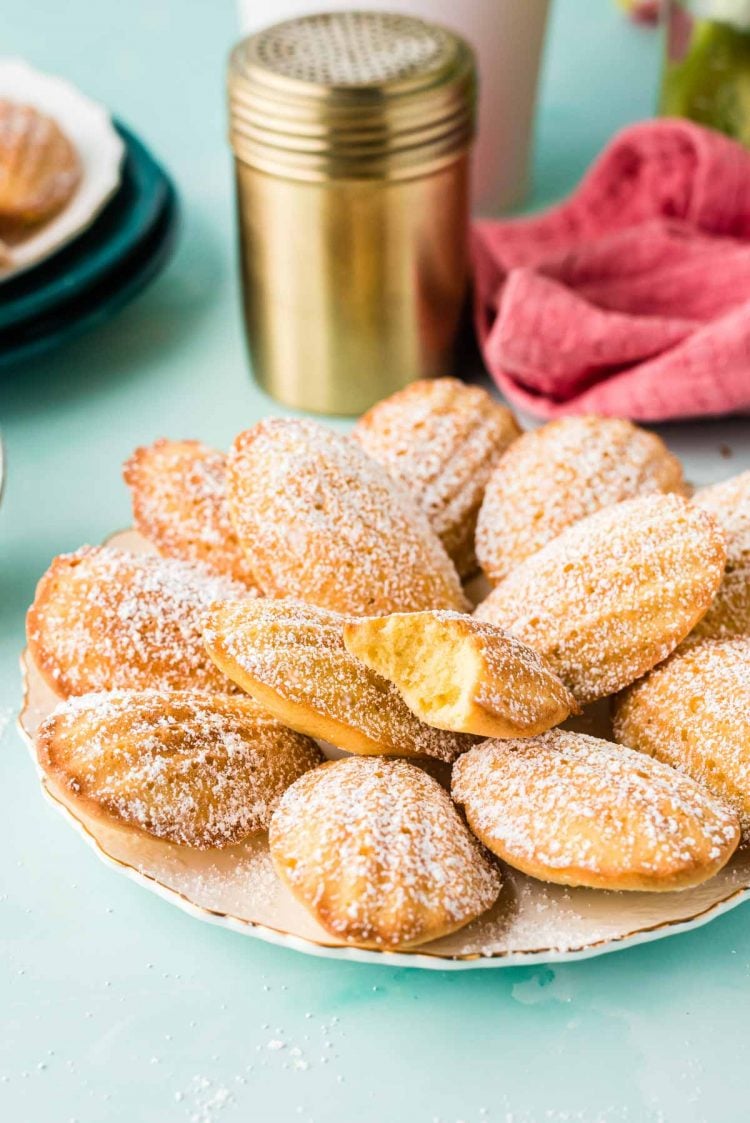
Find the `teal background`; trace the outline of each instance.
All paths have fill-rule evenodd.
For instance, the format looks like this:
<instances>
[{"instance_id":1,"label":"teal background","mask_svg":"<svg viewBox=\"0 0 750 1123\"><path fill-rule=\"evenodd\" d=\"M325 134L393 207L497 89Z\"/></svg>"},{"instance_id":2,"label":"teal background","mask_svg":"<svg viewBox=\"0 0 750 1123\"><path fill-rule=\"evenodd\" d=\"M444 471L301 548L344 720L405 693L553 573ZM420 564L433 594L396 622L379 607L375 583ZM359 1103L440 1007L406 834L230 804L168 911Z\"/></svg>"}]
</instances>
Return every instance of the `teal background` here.
<instances>
[{"instance_id":1,"label":"teal background","mask_svg":"<svg viewBox=\"0 0 750 1123\"><path fill-rule=\"evenodd\" d=\"M5 0L2 49L69 76L138 131L176 176L185 208L183 241L170 268L150 290L108 326L0 380L0 409L10 474L0 512L0 718L8 719L0 754L0 924L1 960L0 1118L17 1123L185 1123L270 1123L299 1120L326 1123L737 1123L750 1115L745 1087L750 987L750 911L744 906L703 929L647 946L576 964L448 974L315 960L200 924L105 868L41 799L33 770L12 724L19 702L18 654L23 642L23 613L38 577L54 553L98 540L130 519L118 466L135 445L162 435L198 437L220 446L265 413L280 412L249 380L238 315L229 157L225 140L223 68L236 23L230 0L75 0L13 4ZM658 36L629 25L607 0L556 0L550 29L537 138L533 205L548 202L571 188L591 158L618 126L651 112L658 68ZM666 435L705 479L740 470L719 460L719 441L747 447L748 422L671 427Z\"/></svg>"}]
</instances>

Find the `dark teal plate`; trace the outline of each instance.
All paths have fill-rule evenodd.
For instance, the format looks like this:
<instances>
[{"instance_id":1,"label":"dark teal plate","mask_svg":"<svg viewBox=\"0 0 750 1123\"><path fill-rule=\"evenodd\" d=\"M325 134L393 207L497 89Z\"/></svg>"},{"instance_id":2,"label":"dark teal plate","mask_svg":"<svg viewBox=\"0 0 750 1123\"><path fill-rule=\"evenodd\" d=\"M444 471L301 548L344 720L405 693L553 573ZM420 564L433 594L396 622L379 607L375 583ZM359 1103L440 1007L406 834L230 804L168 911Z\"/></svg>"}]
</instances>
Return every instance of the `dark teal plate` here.
<instances>
[{"instance_id":1,"label":"dark teal plate","mask_svg":"<svg viewBox=\"0 0 750 1123\"><path fill-rule=\"evenodd\" d=\"M178 226L178 206L175 191L168 182L165 201L160 215L147 237L133 253L97 285L95 293L88 290L69 297L40 317L0 332L0 370L6 370L61 344L109 319L151 282L167 263L174 248Z\"/></svg>"},{"instance_id":2,"label":"dark teal plate","mask_svg":"<svg viewBox=\"0 0 750 1123\"><path fill-rule=\"evenodd\" d=\"M159 222L170 200L174 204L174 188L165 173L138 139L119 122L114 123L125 144L122 181L116 193L93 223L75 239L50 257L13 280L0 284L0 347L4 346L1 338L8 329L17 330L30 321L40 319L60 306L100 285L113 271L121 269L132 256L137 256Z\"/></svg>"}]
</instances>

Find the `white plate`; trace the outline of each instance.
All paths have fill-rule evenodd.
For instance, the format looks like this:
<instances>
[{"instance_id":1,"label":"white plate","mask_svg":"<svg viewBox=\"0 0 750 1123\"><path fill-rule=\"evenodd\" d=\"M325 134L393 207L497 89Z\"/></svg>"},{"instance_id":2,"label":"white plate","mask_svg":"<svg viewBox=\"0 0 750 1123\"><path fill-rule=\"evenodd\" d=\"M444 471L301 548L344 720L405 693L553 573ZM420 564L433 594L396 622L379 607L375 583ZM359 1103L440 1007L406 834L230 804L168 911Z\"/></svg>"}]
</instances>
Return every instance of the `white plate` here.
<instances>
[{"instance_id":1,"label":"white plate","mask_svg":"<svg viewBox=\"0 0 750 1123\"><path fill-rule=\"evenodd\" d=\"M381 952L342 945L327 934L294 899L273 872L265 833L256 835L239 845L225 850L199 851L150 838L81 809L67 792L39 772L43 792L103 861L194 917L270 942L315 955L372 963L438 969L505 967L533 961L550 962L590 957L697 927L739 904L750 894L750 849L736 853L729 865L710 881L693 889L667 893L620 893L550 886L508 869L499 901L488 913L459 932L407 952ZM22 660L26 697L19 724L35 758L34 737L39 724L58 702L26 652ZM577 723L584 730L606 736L607 706L592 707ZM110 538L110 544L139 553L153 550L134 530Z\"/></svg>"},{"instance_id":2,"label":"white plate","mask_svg":"<svg viewBox=\"0 0 750 1123\"><path fill-rule=\"evenodd\" d=\"M62 247L90 225L119 186L124 145L105 108L86 97L67 81L35 70L20 58L0 58L0 98L30 105L54 119L77 150L82 166L82 178L74 196L60 213L23 241L9 249L10 262L0 261L0 282L15 277Z\"/></svg>"}]
</instances>

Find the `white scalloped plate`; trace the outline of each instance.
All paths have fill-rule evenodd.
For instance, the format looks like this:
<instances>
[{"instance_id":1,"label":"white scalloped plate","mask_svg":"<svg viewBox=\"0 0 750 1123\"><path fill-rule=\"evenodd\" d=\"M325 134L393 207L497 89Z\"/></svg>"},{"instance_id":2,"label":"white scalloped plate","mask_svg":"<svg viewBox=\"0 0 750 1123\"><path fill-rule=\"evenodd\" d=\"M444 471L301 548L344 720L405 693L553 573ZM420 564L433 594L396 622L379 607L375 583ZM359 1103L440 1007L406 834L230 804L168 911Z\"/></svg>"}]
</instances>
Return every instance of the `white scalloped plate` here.
<instances>
[{"instance_id":1,"label":"white scalloped plate","mask_svg":"<svg viewBox=\"0 0 750 1123\"><path fill-rule=\"evenodd\" d=\"M54 119L76 148L82 164L82 179L73 197L60 213L18 244L5 249L10 258L0 260L0 282L9 280L43 260L62 247L90 225L119 186L124 145L104 107L88 98L67 81L36 70L19 58L0 58L0 98L32 106Z\"/></svg>"},{"instance_id":2,"label":"white scalloped plate","mask_svg":"<svg viewBox=\"0 0 750 1123\"><path fill-rule=\"evenodd\" d=\"M194 917L273 943L314 955L371 963L438 969L505 967L536 961L549 962L585 958L671 935L699 926L730 909L750 895L750 850L737 853L728 867L704 885L679 893L617 893L550 886L508 869L499 902L488 913L459 932L408 952L373 951L339 944L311 919L276 877L270 861L266 835L261 833L230 849L203 852L159 841L82 810L72 796L39 772L43 793L104 862ZM19 724L35 758L34 737L39 724L58 702L26 652L22 660L26 696ZM140 554L152 549L134 530L115 535L109 543ZM591 709L579 722L582 729L606 735L606 709Z\"/></svg>"}]
</instances>

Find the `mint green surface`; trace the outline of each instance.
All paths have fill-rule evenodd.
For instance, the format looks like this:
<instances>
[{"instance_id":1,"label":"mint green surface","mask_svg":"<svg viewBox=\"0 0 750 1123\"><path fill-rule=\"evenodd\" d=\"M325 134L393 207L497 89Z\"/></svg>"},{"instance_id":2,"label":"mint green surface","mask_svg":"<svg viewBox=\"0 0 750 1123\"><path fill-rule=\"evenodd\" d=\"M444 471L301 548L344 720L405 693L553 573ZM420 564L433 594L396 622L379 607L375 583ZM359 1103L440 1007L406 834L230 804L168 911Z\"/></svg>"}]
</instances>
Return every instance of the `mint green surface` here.
<instances>
[{"instance_id":1,"label":"mint green surface","mask_svg":"<svg viewBox=\"0 0 750 1123\"><path fill-rule=\"evenodd\" d=\"M273 1123L299 1120L329 1123L739 1123L750 1118L746 1081L750 985L750 909L745 906L694 933L578 964L478 972L426 973L316 960L198 923L104 867L41 798L30 762L12 724L19 700L17 657L23 642L23 612L51 555L101 538L130 519L118 466L135 445L162 435L197 436L223 447L241 427L277 409L249 380L239 323L229 159L224 137L223 64L236 25L229 0L72 0L6 4L2 49L68 75L140 133L175 176L184 199L185 231L176 259L153 288L104 329L0 381L0 409L10 474L0 512L0 715L9 720L0 751L0 973L0 1119L9 1123ZM557 0L542 94L534 202L547 202L571 188L592 156L618 126L648 113L656 93L658 36L629 26L607 0ZM671 427L665 433L699 479L717 478L740 468L741 457L721 462L718 442L748 448L748 422Z\"/></svg>"}]
</instances>

